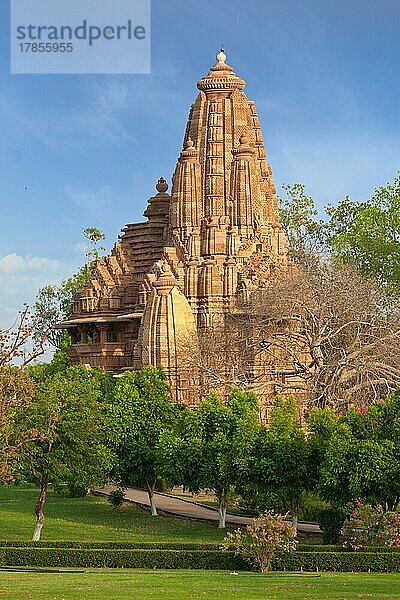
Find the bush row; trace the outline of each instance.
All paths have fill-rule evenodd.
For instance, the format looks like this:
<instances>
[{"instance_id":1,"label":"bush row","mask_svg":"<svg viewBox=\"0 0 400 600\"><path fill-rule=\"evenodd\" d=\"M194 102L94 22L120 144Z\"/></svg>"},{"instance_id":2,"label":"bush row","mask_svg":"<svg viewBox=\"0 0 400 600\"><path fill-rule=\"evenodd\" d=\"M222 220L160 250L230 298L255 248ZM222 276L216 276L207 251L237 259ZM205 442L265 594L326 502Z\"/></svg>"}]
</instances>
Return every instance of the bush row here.
<instances>
[{"instance_id":1,"label":"bush row","mask_svg":"<svg viewBox=\"0 0 400 600\"><path fill-rule=\"evenodd\" d=\"M161 550L174 550L219 551L219 543L172 542L133 542L101 541L97 542L71 541L50 541L46 540L35 542L29 540L23 541L15 541L11 540L3 541L0 540L0 547L37 548L63 548L86 549L108 549L131 550L138 549ZM308 544L302 543L297 546L297 552L353 552L350 549L346 549L339 545ZM376 546L368 546L360 549L356 552L363 552L400 553L400 547Z\"/></svg>"},{"instance_id":2,"label":"bush row","mask_svg":"<svg viewBox=\"0 0 400 600\"><path fill-rule=\"evenodd\" d=\"M230 552L223 552L212 550L195 550L127 549L123 550L111 549L44 548L33 547L20 548L10 546L0 548L0 566L68 567L95 567L157 569L199 569L234 570L249 570L249 564ZM282 571L343 571L400 572L400 553L374 552L334 552L295 552L275 560L272 569Z\"/></svg>"},{"instance_id":3,"label":"bush row","mask_svg":"<svg viewBox=\"0 0 400 600\"><path fill-rule=\"evenodd\" d=\"M0 548L8 547L29 548L63 548L86 549L111 549L120 550L149 549L154 550L158 549L163 550L204 550L219 551L219 544L213 543L177 542L140 542L96 541L89 542L81 541L52 541L46 540L34 542L29 540L19 541L10 540L4 541L0 541Z\"/></svg>"},{"instance_id":4,"label":"bush row","mask_svg":"<svg viewBox=\"0 0 400 600\"><path fill-rule=\"evenodd\" d=\"M376 552L334 552L295 552L274 561L272 566L273 570L288 571L327 571L350 572L400 572L400 553Z\"/></svg>"},{"instance_id":5,"label":"bush row","mask_svg":"<svg viewBox=\"0 0 400 600\"><path fill-rule=\"evenodd\" d=\"M15 540L0 540L0 547L17 547L21 548L25 547L52 548L100 549L152 549L175 550L213 550L217 551L219 548L219 543L174 542L143 542L93 541L89 542L81 541L65 541L55 540L57 541L45 540L37 541L25 540L21 541ZM298 551L341 551L343 547L336 545L299 544Z\"/></svg>"},{"instance_id":6,"label":"bush row","mask_svg":"<svg viewBox=\"0 0 400 600\"><path fill-rule=\"evenodd\" d=\"M159 549L151 550L147 549L121 550L62 548L18 548L9 546L0 548L0 565L5 566L66 567L93 567L158 569L193 569L248 570L248 566L239 558L232 553L224 553L220 551L200 550L163 550Z\"/></svg>"},{"instance_id":7,"label":"bush row","mask_svg":"<svg viewBox=\"0 0 400 600\"><path fill-rule=\"evenodd\" d=\"M298 552L342 552L346 553L350 552L354 552L351 548L344 548L340 545L309 544L299 544L297 548ZM357 553L363 552L374 553L372 552L387 553L400 553L400 546L365 546L358 550L357 549Z\"/></svg>"}]
</instances>

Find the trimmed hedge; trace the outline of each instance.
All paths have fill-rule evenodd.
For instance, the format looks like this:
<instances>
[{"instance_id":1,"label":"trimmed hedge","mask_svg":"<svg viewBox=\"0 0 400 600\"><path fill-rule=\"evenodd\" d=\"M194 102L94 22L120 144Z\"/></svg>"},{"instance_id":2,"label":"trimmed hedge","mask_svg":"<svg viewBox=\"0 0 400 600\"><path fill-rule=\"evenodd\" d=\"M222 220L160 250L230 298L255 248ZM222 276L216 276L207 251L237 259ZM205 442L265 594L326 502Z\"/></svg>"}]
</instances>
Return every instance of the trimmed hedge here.
<instances>
[{"instance_id":1,"label":"trimmed hedge","mask_svg":"<svg viewBox=\"0 0 400 600\"><path fill-rule=\"evenodd\" d=\"M190 550L151 550L145 549L123 550L88 549L66 548L28 548L4 547L0 550L0 565L48 567L93 567L158 569L187 569L248 570L248 566L242 559L234 556L233 552Z\"/></svg>"},{"instance_id":2,"label":"trimmed hedge","mask_svg":"<svg viewBox=\"0 0 400 600\"><path fill-rule=\"evenodd\" d=\"M251 564L236 556L231 552L224 552L213 550L119 549L28 547L8 547L0 547L0 566L68 567L92 567L159 569L199 569L222 570L249 570ZM343 571L400 572L400 553L379 551L373 552L313 551L297 551L274 560L272 566L272 570L287 571Z\"/></svg>"},{"instance_id":3,"label":"trimmed hedge","mask_svg":"<svg viewBox=\"0 0 400 600\"><path fill-rule=\"evenodd\" d=\"M289 571L327 571L350 572L400 572L400 553L380 552L315 552L295 552L276 560L272 564L272 570Z\"/></svg>"},{"instance_id":4,"label":"trimmed hedge","mask_svg":"<svg viewBox=\"0 0 400 600\"><path fill-rule=\"evenodd\" d=\"M217 544L141 542L97 542L45 541L36 542L28 541L0 541L0 566L61 567L87 567L133 568L236 570L250 570L250 564L239 557L235 557L233 552L221 552ZM367 547L355 552L336 545L299 544L297 551L273 560L272 570L287 571L343 571L400 572L400 547Z\"/></svg>"},{"instance_id":5,"label":"trimmed hedge","mask_svg":"<svg viewBox=\"0 0 400 600\"><path fill-rule=\"evenodd\" d=\"M344 548L340 545L304 544L299 544L297 547L297 552L333 552L354 553L354 551L350 548ZM371 553L375 552L386 553L400 553L400 546L364 546L356 551L358 553L362 552L367 552Z\"/></svg>"},{"instance_id":6,"label":"trimmed hedge","mask_svg":"<svg viewBox=\"0 0 400 600\"><path fill-rule=\"evenodd\" d=\"M140 549L157 550L175 550L198 551L219 551L219 544L213 543L179 542L122 542L106 541L102 542L66 541L50 541L46 540L34 542L29 540L19 541L8 540L4 541L0 541L0 548L8 547L27 548L62 548L85 549L136 550ZM299 544L297 547L297 552L336 552L353 553L354 551L349 548L344 548L339 545L305 544ZM400 547L378 546L366 546L357 551L357 553L363 552L400 553Z\"/></svg>"},{"instance_id":7,"label":"trimmed hedge","mask_svg":"<svg viewBox=\"0 0 400 600\"><path fill-rule=\"evenodd\" d=\"M12 540L0 541L0 548L7 547L30 548L63 548L86 549L117 549L121 550L132 549L149 549L153 550L157 549L166 550L210 550L219 551L219 544L211 543L181 542L121 542L107 541L103 542L65 541L52 541L44 540L34 542L30 540L18 541Z\"/></svg>"}]
</instances>

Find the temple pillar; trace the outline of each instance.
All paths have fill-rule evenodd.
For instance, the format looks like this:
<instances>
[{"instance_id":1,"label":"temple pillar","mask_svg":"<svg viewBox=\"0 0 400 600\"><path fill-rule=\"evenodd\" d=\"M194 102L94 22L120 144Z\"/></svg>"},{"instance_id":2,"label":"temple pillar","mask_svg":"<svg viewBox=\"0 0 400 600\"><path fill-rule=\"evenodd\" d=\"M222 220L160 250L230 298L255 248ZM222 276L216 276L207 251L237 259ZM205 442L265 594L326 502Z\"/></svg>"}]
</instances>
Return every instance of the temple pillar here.
<instances>
[{"instance_id":1,"label":"temple pillar","mask_svg":"<svg viewBox=\"0 0 400 600\"><path fill-rule=\"evenodd\" d=\"M107 343L107 336L108 324L106 323L99 323L98 322L97 327L99 331L99 341L102 345L106 343Z\"/></svg>"},{"instance_id":2,"label":"temple pillar","mask_svg":"<svg viewBox=\"0 0 400 600\"><path fill-rule=\"evenodd\" d=\"M237 282L237 271L236 262L234 258L228 257L224 263L224 279L223 294L225 298L229 298L234 296L236 292Z\"/></svg>"},{"instance_id":3,"label":"temple pillar","mask_svg":"<svg viewBox=\"0 0 400 600\"><path fill-rule=\"evenodd\" d=\"M85 325L79 325L78 328L81 343L88 343L88 334L87 329Z\"/></svg>"}]
</instances>

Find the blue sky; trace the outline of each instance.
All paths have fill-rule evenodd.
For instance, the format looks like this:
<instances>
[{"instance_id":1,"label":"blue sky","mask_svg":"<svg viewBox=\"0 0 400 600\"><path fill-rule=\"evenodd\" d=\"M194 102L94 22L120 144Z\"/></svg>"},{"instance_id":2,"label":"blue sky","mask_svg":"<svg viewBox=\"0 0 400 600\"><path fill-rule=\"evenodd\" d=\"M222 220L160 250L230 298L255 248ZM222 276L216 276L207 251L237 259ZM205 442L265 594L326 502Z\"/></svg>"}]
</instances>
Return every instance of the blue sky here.
<instances>
[{"instance_id":1,"label":"blue sky","mask_svg":"<svg viewBox=\"0 0 400 600\"><path fill-rule=\"evenodd\" d=\"M71 274L83 262L82 227L96 226L106 232L108 248L114 243L123 224L140 220L147 198L153 194L155 182L161 175L170 180L180 150L189 107L196 95L196 81L208 71L222 42L234 71L247 81L246 95L256 102L268 154L278 191L283 183L303 182L320 207L336 202L348 194L355 200L368 199L375 188L392 180L400 164L400 3L396 0L251 0L152 0L152 70L150 75L11 75L9 65L9 1L0 0L1 34L0 79L0 327L12 321L16 310L26 301L33 302L38 287Z\"/></svg>"}]
</instances>

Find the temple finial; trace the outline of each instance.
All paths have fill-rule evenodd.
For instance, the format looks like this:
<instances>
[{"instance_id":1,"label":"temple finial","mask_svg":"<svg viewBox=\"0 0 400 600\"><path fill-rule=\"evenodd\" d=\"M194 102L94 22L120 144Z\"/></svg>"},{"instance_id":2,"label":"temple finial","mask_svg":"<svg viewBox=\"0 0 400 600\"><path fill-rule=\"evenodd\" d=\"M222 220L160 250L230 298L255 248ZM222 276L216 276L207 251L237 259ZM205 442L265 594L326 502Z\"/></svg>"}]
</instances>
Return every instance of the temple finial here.
<instances>
[{"instance_id":1,"label":"temple finial","mask_svg":"<svg viewBox=\"0 0 400 600\"><path fill-rule=\"evenodd\" d=\"M216 58L219 64L225 64L227 57L224 50L223 46L222 45L220 51L217 55Z\"/></svg>"},{"instance_id":2,"label":"temple finial","mask_svg":"<svg viewBox=\"0 0 400 600\"><path fill-rule=\"evenodd\" d=\"M165 180L165 179L161 177L158 181L156 185L156 189L160 194L164 194L167 192L168 188L168 184Z\"/></svg>"}]
</instances>

